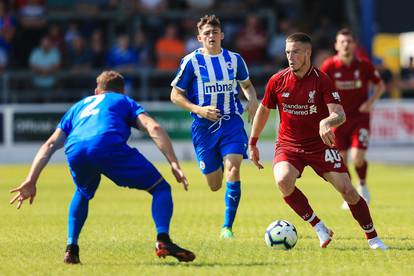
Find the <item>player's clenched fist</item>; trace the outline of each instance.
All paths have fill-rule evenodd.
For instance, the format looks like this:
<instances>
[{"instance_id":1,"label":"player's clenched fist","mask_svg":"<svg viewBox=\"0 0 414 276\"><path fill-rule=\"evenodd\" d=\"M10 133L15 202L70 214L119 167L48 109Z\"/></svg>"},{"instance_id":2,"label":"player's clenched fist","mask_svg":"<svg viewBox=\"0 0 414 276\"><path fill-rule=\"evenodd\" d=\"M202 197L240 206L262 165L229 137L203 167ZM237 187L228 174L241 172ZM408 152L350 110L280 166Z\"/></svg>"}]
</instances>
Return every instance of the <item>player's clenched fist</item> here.
<instances>
[{"instance_id":1,"label":"player's clenched fist","mask_svg":"<svg viewBox=\"0 0 414 276\"><path fill-rule=\"evenodd\" d=\"M215 107L215 106L210 105L208 106L203 106L199 108L198 115L202 116L202 117L212 121L216 121L220 118L221 114L220 115L220 110Z\"/></svg>"}]
</instances>

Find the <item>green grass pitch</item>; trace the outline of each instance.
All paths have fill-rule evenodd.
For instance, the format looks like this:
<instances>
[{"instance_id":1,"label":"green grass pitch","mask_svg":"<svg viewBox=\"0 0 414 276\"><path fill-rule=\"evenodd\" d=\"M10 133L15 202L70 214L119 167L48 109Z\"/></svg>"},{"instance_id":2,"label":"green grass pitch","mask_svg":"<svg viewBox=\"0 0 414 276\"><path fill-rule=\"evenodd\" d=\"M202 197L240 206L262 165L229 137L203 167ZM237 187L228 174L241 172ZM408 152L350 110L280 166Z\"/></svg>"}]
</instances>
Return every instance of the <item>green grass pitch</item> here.
<instances>
[{"instance_id":1,"label":"green grass pitch","mask_svg":"<svg viewBox=\"0 0 414 276\"><path fill-rule=\"evenodd\" d=\"M194 162L182 164L190 182L189 192L185 192L179 184L175 183L166 164L159 164L158 168L172 185L175 208L171 228L172 239L177 243L194 251L198 255L194 263L182 264L172 258L158 259L154 252L155 231L150 212L151 197L144 192L120 188L104 178L95 197L90 203L89 216L80 238L80 255L83 265L71 266L62 263L66 239L67 210L74 188L66 165L50 165L42 174L38 184L37 196L32 207L26 201L19 211L8 204L11 197L8 190L20 184L29 169L29 165L0 165L0 275L414 275L414 182L414 170L412 166L395 166L370 164L368 179L372 195L371 211L377 231L391 250L384 252L370 250L359 227L349 212L340 209L341 200L339 195L330 184L317 177L311 169L306 169L302 178L296 183L307 196L315 211L335 233L334 239L327 249L321 249L317 238L311 227L290 210L284 202L274 184L270 163L266 163L264 170L258 171L249 161L242 165L242 197L234 229L237 238L229 242L218 239L224 211L223 195L224 189L214 193L209 190ZM300 237L295 248L289 251L275 251L266 247L263 238L266 226L276 219L285 219L295 224Z\"/></svg>"}]
</instances>

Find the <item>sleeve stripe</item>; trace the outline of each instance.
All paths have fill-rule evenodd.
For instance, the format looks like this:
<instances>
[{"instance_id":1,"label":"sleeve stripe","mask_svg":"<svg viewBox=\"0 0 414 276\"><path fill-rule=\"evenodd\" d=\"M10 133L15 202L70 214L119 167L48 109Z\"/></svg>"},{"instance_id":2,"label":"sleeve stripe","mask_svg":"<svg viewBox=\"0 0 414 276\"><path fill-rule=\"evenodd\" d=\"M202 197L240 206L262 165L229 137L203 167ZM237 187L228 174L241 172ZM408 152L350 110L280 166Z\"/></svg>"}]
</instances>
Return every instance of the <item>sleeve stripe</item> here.
<instances>
[{"instance_id":1,"label":"sleeve stripe","mask_svg":"<svg viewBox=\"0 0 414 276\"><path fill-rule=\"evenodd\" d=\"M178 81L182 75L184 71L185 68L194 55L194 52L184 57L180 66L180 69L173 81L171 82L171 86L176 87L176 85Z\"/></svg>"}]
</instances>

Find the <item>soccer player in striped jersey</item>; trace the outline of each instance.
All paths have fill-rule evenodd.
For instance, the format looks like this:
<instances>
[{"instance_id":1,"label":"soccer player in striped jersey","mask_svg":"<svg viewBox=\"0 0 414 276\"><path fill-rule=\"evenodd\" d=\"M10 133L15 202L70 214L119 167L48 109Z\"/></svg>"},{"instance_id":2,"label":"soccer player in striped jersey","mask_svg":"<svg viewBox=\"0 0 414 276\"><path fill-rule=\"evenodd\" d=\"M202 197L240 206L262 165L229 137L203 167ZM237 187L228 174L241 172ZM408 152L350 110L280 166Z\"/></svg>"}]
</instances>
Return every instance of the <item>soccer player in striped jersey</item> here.
<instances>
[{"instance_id":1,"label":"soccer player in striped jersey","mask_svg":"<svg viewBox=\"0 0 414 276\"><path fill-rule=\"evenodd\" d=\"M189 111L194 119L191 130L193 142L199 166L206 179L211 190L216 191L221 189L224 170L226 174L225 211L225 217L220 236L225 239L234 237L232 228L239 203L241 194L240 183L240 167L243 159L247 159L247 136L241 116L243 112L243 107L238 97L241 88L247 100L248 122L252 121L258 106L256 92L249 78L248 69L242 57L238 54L222 48L221 43L224 37L219 20L215 15L204 15L197 24L198 32L197 38L202 47L185 56L182 60L176 76L172 82L171 101L182 108Z\"/></svg>"}]
</instances>

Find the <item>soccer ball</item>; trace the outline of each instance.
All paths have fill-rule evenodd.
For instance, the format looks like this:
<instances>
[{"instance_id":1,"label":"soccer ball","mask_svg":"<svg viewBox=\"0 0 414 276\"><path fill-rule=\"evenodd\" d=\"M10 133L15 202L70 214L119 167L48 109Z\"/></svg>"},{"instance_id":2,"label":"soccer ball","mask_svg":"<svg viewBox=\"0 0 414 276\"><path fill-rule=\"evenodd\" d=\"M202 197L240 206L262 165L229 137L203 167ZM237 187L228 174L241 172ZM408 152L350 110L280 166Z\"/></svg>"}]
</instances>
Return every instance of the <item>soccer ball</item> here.
<instances>
[{"instance_id":1,"label":"soccer ball","mask_svg":"<svg viewBox=\"0 0 414 276\"><path fill-rule=\"evenodd\" d=\"M297 242L298 238L297 231L294 225L289 222L285 220L276 220L269 225L266 230L264 238L267 246L273 249L282 250L288 250L293 248Z\"/></svg>"}]
</instances>

